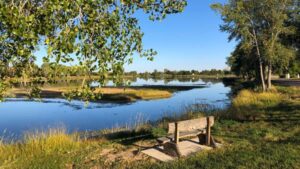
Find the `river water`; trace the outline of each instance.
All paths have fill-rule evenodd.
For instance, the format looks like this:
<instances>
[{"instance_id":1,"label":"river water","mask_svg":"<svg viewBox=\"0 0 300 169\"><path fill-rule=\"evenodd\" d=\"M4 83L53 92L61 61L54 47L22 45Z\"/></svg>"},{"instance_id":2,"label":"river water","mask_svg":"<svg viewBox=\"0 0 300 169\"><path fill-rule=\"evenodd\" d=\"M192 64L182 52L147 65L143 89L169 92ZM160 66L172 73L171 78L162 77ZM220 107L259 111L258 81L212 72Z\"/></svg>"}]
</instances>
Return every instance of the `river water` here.
<instances>
[{"instance_id":1,"label":"river water","mask_svg":"<svg viewBox=\"0 0 300 169\"><path fill-rule=\"evenodd\" d=\"M190 105L197 104L208 104L218 108L225 108L230 102L228 96L231 90L230 87L226 87L222 82L217 80L202 79L181 82L177 80L171 80L167 81L161 80L148 80L138 79L130 85L204 85L204 88L199 88L183 91L175 92L171 98L144 101L142 100L136 102L123 104L111 103L91 103L86 104L83 102L74 100L70 102L63 99L44 99L41 101L36 101L21 99L8 99L4 102L0 103L0 137L20 137L24 132L40 130L46 130L50 128L64 127L68 132L81 131L87 131L118 127L131 126L141 122L158 120L166 116L174 116L184 112L185 108Z\"/></svg>"}]
</instances>

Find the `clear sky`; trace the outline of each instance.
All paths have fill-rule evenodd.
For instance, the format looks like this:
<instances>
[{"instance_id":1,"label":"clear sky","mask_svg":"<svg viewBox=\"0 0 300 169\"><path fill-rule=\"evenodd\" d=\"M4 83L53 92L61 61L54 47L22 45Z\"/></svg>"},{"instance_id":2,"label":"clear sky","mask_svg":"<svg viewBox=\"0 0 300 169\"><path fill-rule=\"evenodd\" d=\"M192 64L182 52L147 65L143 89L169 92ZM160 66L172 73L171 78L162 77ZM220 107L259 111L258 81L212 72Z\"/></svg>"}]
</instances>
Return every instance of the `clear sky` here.
<instances>
[{"instance_id":1,"label":"clear sky","mask_svg":"<svg viewBox=\"0 0 300 169\"><path fill-rule=\"evenodd\" d=\"M210 8L210 4L218 2L224 3L228 0L188 0L188 5L183 13L170 15L162 21L150 21L147 15L143 14L137 14L142 30L145 34L143 40L145 49L149 49L152 48L158 52L153 61L149 61L145 58L135 57L133 64L125 66L126 71L136 71L140 72L158 70L162 70L166 68L170 70L200 70L216 68L217 69L223 69L227 67L226 63L226 57L228 57L233 50L236 44L235 42L228 42L227 34L219 31L219 27L222 22L220 15L218 14ZM42 62L42 57L46 55L45 49L41 48L36 52L38 65Z\"/></svg>"},{"instance_id":2,"label":"clear sky","mask_svg":"<svg viewBox=\"0 0 300 169\"><path fill-rule=\"evenodd\" d=\"M209 69L213 68L222 69L226 68L226 57L230 55L236 44L235 42L228 43L228 34L219 31L219 26L222 22L219 14L218 14L210 8L210 4L217 2L223 3L227 0L188 0L188 5L183 13L173 15L169 15L166 19L160 22L156 21L155 22L149 21L145 15L139 15L140 23L142 29L145 34L144 37L144 44L145 48L154 48L159 53L155 57L153 62L148 61L144 58L135 57L134 63L132 65L126 66L126 70L147 71L152 71L153 69L162 70L165 68L172 70L189 70L193 69L198 70Z\"/></svg>"}]
</instances>

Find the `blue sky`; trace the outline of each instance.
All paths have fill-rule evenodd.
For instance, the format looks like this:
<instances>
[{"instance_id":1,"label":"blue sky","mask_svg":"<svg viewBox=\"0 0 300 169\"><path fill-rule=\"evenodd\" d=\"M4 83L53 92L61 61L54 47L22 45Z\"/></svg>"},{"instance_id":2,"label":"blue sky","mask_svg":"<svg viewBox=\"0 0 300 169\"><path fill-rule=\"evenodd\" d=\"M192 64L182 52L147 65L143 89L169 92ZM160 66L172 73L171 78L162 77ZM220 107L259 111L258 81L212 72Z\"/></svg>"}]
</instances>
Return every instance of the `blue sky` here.
<instances>
[{"instance_id":1,"label":"blue sky","mask_svg":"<svg viewBox=\"0 0 300 169\"><path fill-rule=\"evenodd\" d=\"M217 2L223 3L227 0L188 0L188 5L183 13L167 16L167 18L161 22L157 21L153 22L148 20L146 15L139 15L140 23L142 29L145 34L144 37L144 48L154 48L158 53L155 57L153 62L149 62L144 58L135 57L134 63L132 65L126 66L126 70L147 71L152 71L153 69L162 70L165 68L172 70L189 70L193 69L200 70L216 68L219 69L223 69L227 67L225 63L227 58L233 50L236 44L235 42L228 42L227 34L219 31L219 25L223 23L219 14L218 14L210 8L210 4Z\"/></svg>"},{"instance_id":2,"label":"blue sky","mask_svg":"<svg viewBox=\"0 0 300 169\"><path fill-rule=\"evenodd\" d=\"M219 27L222 22L220 15L218 14L210 8L210 4L218 2L224 3L228 0L188 0L188 5L183 13L170 15L162 21L150 21L147 15L139 13L137 16L139 20L144 36L143 43L146 50L152 48L158 52L153 61L149 61L145 58L141 58L135 55L133 64L125 66L126 71L136 71L140 72L158 70L162 70L166 68L170 70L200 70L217 68L215 69L223 69L227 67L226 63L226 57L228 57L233 50L236 44L235 42L228 42L227 34L219 31ZM41 50L36 52L37 58L37 63L42 63L42 57L46 55L45 49L41 48Z\"/></svg>"}]
</instances>

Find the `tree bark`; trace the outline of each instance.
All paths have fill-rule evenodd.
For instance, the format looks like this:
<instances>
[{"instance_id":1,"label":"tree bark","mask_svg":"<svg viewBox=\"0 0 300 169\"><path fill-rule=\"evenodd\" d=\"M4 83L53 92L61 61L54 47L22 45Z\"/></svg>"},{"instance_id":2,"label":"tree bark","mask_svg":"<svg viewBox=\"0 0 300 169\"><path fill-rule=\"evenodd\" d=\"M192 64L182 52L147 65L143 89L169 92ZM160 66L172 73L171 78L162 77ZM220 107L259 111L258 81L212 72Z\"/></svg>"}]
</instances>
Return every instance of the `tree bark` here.
<instances>
[{"instance_id":1,"label":"tree bark","mask_svg":"<svg viewBox=\"0 0 300 169\"><path fill-rule=\"evenodd\" d=\"M268 90L270 90L272 86L272 67L270 63L268 66L268 80L267 78L268 85L267 83L268 87L267 85Z\"/></svg>"},{"instance_id":2,"label":"tree bark","mask_svg":"<svg viewBox=\"0 0 300 169\"><path fill-rule=\"evenodd\" d=\"M266 88L264 74L263 64L260 57L259 62L260 76L262 87L263 91L266 91Z\"/></svg>"},{"instance_id":3,"label":"tree bark","mask_svg":"<svg viewBox=\"0 0 300 169\"><path fill-rule=\"evenodd\" d=\"M82 80L81 88L83 89L85 85L86 81L86 73L84 76L83 82Z\"/></svg>"},{"instance_id":4,"label":"tree bark","mask_svg":"<svg viewBox=\"0 0 300 169\"><path fill-rule=\"evenodd\" d=\"M256 32L254 28L253 30L253 35L256 48L257 52L257 54L259 61L260 77L263 91L265 92L266 91L265 78L264 74L265 72L264 73L263 63L259 47L258 41L256 36Z\"/></svg>"}]
</instances>

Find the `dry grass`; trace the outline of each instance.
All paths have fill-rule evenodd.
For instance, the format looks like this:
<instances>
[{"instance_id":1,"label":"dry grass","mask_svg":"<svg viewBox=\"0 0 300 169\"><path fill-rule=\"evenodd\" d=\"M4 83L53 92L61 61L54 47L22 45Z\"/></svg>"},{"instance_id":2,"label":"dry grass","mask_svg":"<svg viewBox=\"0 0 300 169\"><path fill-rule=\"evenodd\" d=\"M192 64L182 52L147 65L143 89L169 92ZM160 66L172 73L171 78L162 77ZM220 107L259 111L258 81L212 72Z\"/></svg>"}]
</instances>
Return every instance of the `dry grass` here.
<instances>
[{"instance_id":1,"label":"dry grass","mask_svg":"<svg viewBox=\"0 0 300 169\"><path fill-rule=\"evenodd\" d=\"M44 169L75 168L93 168L96 164L102 166L108 165L109 164L104 164L107 160L107 154L102 153L108 150L112 150L116 152L120 151L120 146L104 139L98 139L92 140L80 139L78 135L72 134L67 134L64 129L50 129L49 131L43 132L27 133L24 138L23 142L17 143L4 143L0 141L0 169Z\"/></svg>"},{"instance_id":2,"label":"dry grass","mask_svg":"<svg viewBox=\"0 0 300 169\"><path fill-rule=\"evenodd\" d=\"M138 147L131 145L124 146L121 139L116 138L111 140L105 137L89 139L80 139L78 135L72 134L67 134L64 129L50 129L49 131L43 132L27 133L24 138L24 141L20 143L4 143L0 140L0 169L38 169L43 168L47 169L71 168L98 168L96 167L105 168L109 168L116 163L121 164L124 162L130 162L144 160L144 155L134 153ZM143 141L142 142L138 142L135 144L147 146L150 143ZM123 137L131 137L133 134L125 135ZM122 137L122 135L118 136Z\"/></svg>"},{"instance_id":3,"label":"dry grass","mask_svg":"<svg viewBox=\"0 0 300 169\"><path fill-rule=\"evenodd\" d=\"M243 90L239 92L237 96L233 98L231 107L229 108L227 116L232 119L239 120L255 120L265 118L269 118L265 116L270 116L274 110L286 111L286 109L291 109L291 106L299 104L297 100L297 95L300 95L300 87L277 87L267 92L257 92L250 90Z\"/></svg>"},{"instance_id":4,"label":"dry grass","mask_svg":"<svg viewBox=\"0 0 300 169\"><path fill-rule=\"evenodd\" d=\"M249 106L250 107L254 106L257 107L261 107L270 106L276 104L282 100L284 96L281 94L277 92L266 92L260 93L248 90L242 90L236 97L232 102L235 107Z\"/></svg>"},{"instance_id":5,"label":"dry grass","mask_svg":"<svg viewBox=\"0 0 300 169\"><path fill-rule=\"evenodd\" d=\"M172 94L170 91L157 89L145 89L141 88L137 89L129 88L125 88L119 87L121 88L109 87L102 87L104 88L99 88L94 91L95 93L99 93L103 94L102 100L107 101L133 101L141 99L146 100L168 98L172 96ZM44 98L60 98L62 97L62 93L67 93L73 90L76 90L78 86L70 86L52 87L48 87L50 86L41 88L41 97ZM12 88L6 92L6 96L9 97L26 97L29 93L28 89L22 88Z\"/></svg>"},{"instance_id":6,"label":"dry grass","mask_svg":"<svg viewBox=\"0 0 300 169\"><path fill-rule=\"evenodd\" d=\"M67 162L70 156L72 158L72 153L76 152L84 146L83 142L80 142L76 136L72 135L67 135L64 130L60 129L53 129L48 132L40 132L36 133L26 134L24 141L24 143L16 143L6 144L0 143L0 164L1 168L35 168L48 166L48 168L55 167L61 167L61 161Z\"/></svg>"},{"instance_id":7,"label":"dry grass","mask_svg":"<svg viewBox=\"0 0 300 169\"><path fill-rule=\"evenodd\" d=\"M128 94L132 94L138 97L139 98L147 100L150 99L154 99L167 98L172 96L172 94L168 91L159 90L151 89L141 89L137 90L129 91Z\"/></svg>"}]
</instances>

